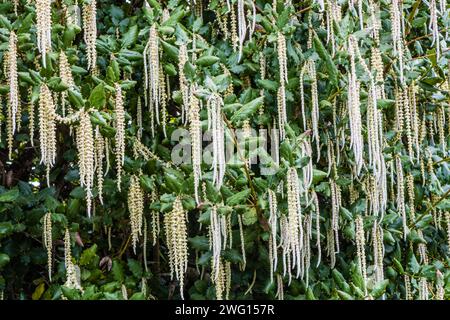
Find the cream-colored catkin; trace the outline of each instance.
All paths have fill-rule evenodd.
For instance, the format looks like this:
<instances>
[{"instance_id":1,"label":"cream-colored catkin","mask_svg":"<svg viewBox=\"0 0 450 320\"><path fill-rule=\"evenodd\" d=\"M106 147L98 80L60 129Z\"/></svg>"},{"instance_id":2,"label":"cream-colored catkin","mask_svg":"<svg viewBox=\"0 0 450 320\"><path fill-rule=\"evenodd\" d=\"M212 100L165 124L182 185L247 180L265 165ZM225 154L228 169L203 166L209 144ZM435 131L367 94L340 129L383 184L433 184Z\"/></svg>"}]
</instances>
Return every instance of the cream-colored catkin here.
<instances>
[{"instance_id":1,"label":"cream-colored catkin","mask_svg":"<svg viewBox=\"0 0 450 320\"><path fill-rule=\"evenodd\" d=\"M319 200L316 192L313 189L312 194L312 202L314 206L315 218L316 239L317 255L317 262L316 266L318 267L320 265L321 261L322 254L321 241L320 217L320 213Z\"/></svg>"},{"instance_id":2,"label":"cream-colored catkin","mask_svg":"<svg viewBox=\"0 0 450 320\"><path fill-rule=\"evenodd\" d=\"M278 274L277 275L277 291L275 297L276 298L279 300L284 300L284 292L283 279L282 275Z\"/></svg>"},{"instance_id":3,"label":"cream-colored catkin","mask_svg":"<svg viewBox=\"0 0 450 320\"><path fill-rule=\"evenodd\" d=\"M217 281L219 276L220 270L220 264L222 248L222 220L217 211L217 206L213 205L211 208L210 217L210 245L213 254L212 259L212 269L213 271L212 276L214 281Z\"/></svg>"},{"instance_id":4,"label":"cream-colored catkin","mask_svg":"<svg viewBox=\"0 0 450 320\"><path fill-rule=\"evenodd\" d=\"M297 268L297 272L296 277L299 277L301 269L301 254L303 234L303 228L301 215L300 192L299 178L295 167L289 167L287 174L287 192L288 214L288 221L289 235L287 239L289 249L292 254L292 269Z\"/></svg>"},{"instance_id":5,"label":"cream-colored catkin","mask_svg":"<svg viewBox=\"0 0 450 320\"><path fill-rule=\"evenodd\" d=\"M239 231L241 243L241 252L243 261L240 266L241 271L245 270L246 266L246 257L245 242L245 238L241 214L239 214L237 215L238 219Z\"/></svg>"},{"instance_id":6,"label":"cream-colored catkin","mask_svg":"<svg viewBox=\"0 0 450 320\"><path fill-rule=\"evenodd\" d=\"M376 222L375 222L372 229L372 243L373 247L374 269L375 280L377 283L384 280L384 262L383 264L385 250L383 240L383 231L380 225Z\"/></svg>"},{"instance_id":7,"label":"cream-colored catkin","mask_svg":"<svg viewBox=\"0 0 450 320\"><path fill-rule=\"evenodd\" d=\"M331 217L331 226L334 233L335 237L334 243L336 247L336 252L340 252L339 239L339 231L340 227L339 222L339 214L341 206L341 191L340 187L336 182L334 179L330 179L331 195L332 204Z\"/></svg>"},{"instance_id":8,"label":"cream-colored catkin","mask_svg":"<svg viewBox=\"0 0 450 320\"><path fill-rule=\"evenodd\" d=\"M194 177L194 188L195 200L197 204L200 204L200 198L198 193L200 184L201 174L201 164L202 152L201 154L202 140L201 136L202 134L201 130L200 109L200 104L198 98L194 94L192 88L190 93L189 122L189 128L191 140L192 156L192 162Z\"/></svg>"},{"instance_id":9,"label":"cream-colored catkin","mask_svg":"<svg viewBox=\"0 0 450 320\"><path fill-rule=\"evenodd\" d=\"M160 72L159 49L159 38L155 23L150 27L149 39L144 49L144 62L145 88L146 98L145 105L149 106L151 114L156 116L156 120L159 125L160 122L159 108L160 100L160 90L163 89L164 91L164 87L160 85Z\"/></svg>"},{"instance_id":10,"label":"cream-colored catkin","mask_svg":"<svg viewBox=\"0 0 450 320\"><path fill-rule=\"evenodd\" d=\"M11 122L12 126L8 133L10 135L14 135L14 134L18 128L20 119L17 119L19 115L20 111L19 86L18 80L17 61L17 37L13 30L10 32L8 50L6 56L5 63L6 75L9 88L8 99L7 104L10 110L9 112L11 115Z\"/></svg>"},{"instance_id":11,"label":"cream-colored catkin","mask_svg":"<svg viewBox=\"0 0 450 320\"><path fill-rule=\"evenodd\" d=\"M28 112L29 126L29 130L30 143L34 148L34 141L35 121L35 108L33 100L32 102L32 97L33 89L30 87L28 90L29 103L28 104ZM0 108L1 106L1 100L0 102ZM1 139L1 134L0 136L0 141Z\"/></svg>"},{"instance_id":12,"label":"cream-colored catkin","mask_svg":"<svg viewBox=\"0 0 450 320\"><path fill-rule=\"evenodd\" d=\"M224 265L223 264L222 259L219 259L219 263L216 265L212 265L212 270L215 275L212 280L215 286L216 296L216 300L223 300L223 292L224 294L226 284L225 275Z\"/></svg>"},{"instance_id":13,"label":"cream-colored catkin","mask_svg":"<svg viewBox=\"0 0 450 320\"><path fill-rule=\"evenodd\" d=\"M47 260L48 272L49 280L51 283L52 279L52 252L53 248L52 239L52 214L49 212L44 215L43 220L43 241L44 247L47 251Z\"/></svg>"},{"instance_id":14,"label":"cream-colored catkin","mask_svg":"<svg viewBox=\"0 0 450 320\"><path fill-rule=\"evenodd\" d=\"M350 67L351 69L349 74L348 89L348 108L350 125L351 139L351 143L350 145L353 150L355 161L355 167L354 171L357 177L360 173L363 165L363 156L364 146L362 132L362 125L360 105L360 99L359 95L360 91L360 85L358 81L357 82L355 57L356 58L355 46L357 46L356 41L353 37L349 37L348 47L350 56Z\"/></svg>"},{"instance_id":15,"label":"cream-colored catkin","mask_svg":"<svg viewBox=\"0 0 450 320\"><path fill-rule=\"evenodd\" d=\"M408 196L408 203L410 214L410 223L414 223L415 221L415 195L414 193L415 189L414 182L414 178L412 174L408 173L406 177L406 185Z\"/></svg>"},{"instance_id":16,"label":"cream-colored catkin","mask_svg":"<svg viewBox=\"0 0 450 320\"><path fill-rule=\"evenodd\" d=\"M242 57L243 51L243 47L246 37L251 38L256 26L256 8L253 0L249 1L237 0L237 15L238 43L239 47L238 56L238 61L240 61ZM251 13L245 13L245 4L252 6L253 16L252 21L248 26L247 24L246 17L250 17Z\"/></svg>"},{"instance_id":17,"label":"cream-colored catkin","mask_svg":"<svg viewBox=\"0 0 450 320\"><path fill-rule=\"evenodd\" d=\"M445 126L445 113L444 108L443 106L439 106L436 113L437 113L437 122L438 132L439 144L443 153L445 154L446 150L446 145Z\"/></svg>"},{"instance_id":18,"label":"cream-colored catkin","mask_svg":"<svg viewBox=\"0 0 450 320\"><path fill-rule=\"evenodd\" d=\"M86 44L86 52L88 65L88 69L92 71L96 70L97 60L96 42L97 36L97 31L96 10L97 12L96 4L96 0L92 0L89 2L84 2L82 11L84 32L84 40Z\"/></svg>"},{"instance_id":19,"label":"cream-colored catkin","mask_svg":"<svg viewBox=\"0 0 450 320\"><path fill-rule=\"evenodd\" d=\"M411 283L410 278L406 273L404 276L405 294L405 299L408 300L413 300L413 297L411 289Z\"/></svg>"},{"instance_id":20,"label":"cream-colored catkin","mask_svg":"<svg viewBox=\"0 0 450 320\"><path fill-rule=\"evenodd\" d=\"M286 276L286 272L288 274L289 284L290 282L292 277L291 273L290 260L291 262L290 253L290 246L289 239L290 235L289 231L287 215L281 215L280 220L280 245L282 249L282 260L283 272L283 276Z\"/></svg>"},{"instance_id":21,"label":"cream-colored catkin","mask_svg":"<svg viewBox=\"0 0 450 320\"><path fill-rule=\"evenodd\" d=\"M305 106L304 87L303 83L305 74L309 75L311 82L311 102L312 100L311 118L313 137L316 142L318 161L320 158L320 143L318 126L319 116L319 111L318 88L317 81L316 68L315 64L313 60L308 60L303 67L300 72L300 92L301 112L302 116L303 128L305 131L307 128L307 122L305 110Z\"/></svg>"},{"instance_id":22,"label":"cream-colored catkin","mask_svg":"<svg viewBox=\"0 0 450 320\"><path fill-rule=\"evenodd\" d=\"M45 69L46 67L46 53L51 50L52 43L51 42L51 29L52 25L51 18L51 0L36 0L36 17L37 21L36 25L37 33L37 44L38 50L42 57L42 64Z\"/></svg>"},{"instance_id":23,"label":"cream-colored catkin","mask_svg":"<svg viewBox=\"0 0 450 320\"><path fill-rule=\"evenodd\" d=\"M100 132L99 126L96 126L95 131L94 139L95 161L95 168L97 179L97 188L99 201L103 206L103 184L104 180L103 165L103 160L105 157L105 151L106 147L104 138Z\"/></svg>"},{"instance_id":24,"label":"cream-colored catkin","mask_svg":"<svg viewBox=\"0 0 450 320\"><path fill-rule=\"evenodd\" d=\"M438 270L436 270L436 289L435 300L445 300L445 292L444 285L445 283L443 274Z\"/></svg>"},{"instance_id":25,"label":"cream-colored catkin","mask_svg":"<svg viewBox=\"0 0 450 320\"><path fill-rule=\"evenodd\" d=\"M155 246L157 242L158 238L160 234L160 215L158 211L156 210L152 210L151 213L151 221L153 246ZM159 199L155 190L152 190L150 195L150 199L151 203L155 202Z\"/></svg>"},{"instance_id":26,"label":"cream-colored catkin","mask_svg":"<svg viewBox=\"0 0 450 320\"><path fill-rule=\"evenodd\" d=\"M284 84L278 88L277 97L278 118L279 134L279 138L282 142L285 138L285 124L287 124L286 105L285 92L285 88Z\"/></svg>"},{"instance_id":27,"label":"cream-colored catkin","mask_svg":"<svg viewBox=\"0 0 450 320\"><path fill-rule=\"evenodd\" d=\"M235 53L237 51L239 44L238 36L237 31L237 23L235 7L234 5L231 5L230 11L231 35L231 39L233 50Z\"/></svg>"},{"instance_id":28,"label":"cream-colored catkin","mask_svg":"<svg viewBox=\"0 0 450 320\"><path fill-rule=\"evenodd\" d=\"M160 68L159 73L160 90L159 91L159 99L161 110L161 124L163 131L164 137L167 137L167 133L166 129L167 123L167 111L168 95L170 95L170 82L167 74L165 77L163 68Z\"/></svg>"},{"instance_id":29,"label":"cream-colored catkin","mask_svg":"<svg viewBox=\"0 0 450 320\"><path fill-rule=\"evenodd\" d=\"M410 106L410 101L408 97L408 91L405 87L401 92L402 96L403 116L405 123L404 127L405 129L406 138L407 142L407 150L411 161L413 160L414 154L413 143L414 143L413 139L412 126L412 121Z\"/></svg>"},{"instance_id":30,"label":"cream-colored catkin","mask_svg":"<svg viewBox=\"0 0 450 320\"><path fill-rule=\"evenodd\" d=\"M273 190L269 189L268 190L269 208L270 214L268 222L270 226L271 231L269 241L269 251L271 256L270 263L271 270L270 274L271 282L273 282L273 277L278 264L277 240L278 218L277 219L278 213L278 207L276 194Z\"/></svg>"},{"instance_id":31,"label":"cream-colored catkin","mask_svg":"<svg viewBox=\"0 0 450 320\"><path fill-rule=\"evenodd\" d=\"M128 192L128 208L130 215L131 234L132 238L132 244L134 253L136 253L136 248L139 238L142 234L143 217L144 209L144 192L140 184L140 180L138 176L132 175L130 179L130 184Z\"/></svg>"},{"instance_id":32,"label":"cream-colored catkin","mask_svg":"<svg viewBox=\"0 0 450 320\"><path fill-rule=\"evenodd\" d=\"M181 298L184 299L183 288L184 290L184 277L187 269L188 259L187 234L187 229L186 214L183 208L180 197L177 197L174 202L172 211L165 215L164 223L167 241L167 245L169 253L169 261L171 277L175 276L175 277L180 283L180 290Z\"/></svg>"},{"instance_id":33,"label":"cream-colored catkin","mask_svg":"<svg viewBox=\"0 0 450 320\"><path fill-rule=\"evenodd\" d=\"M447 240L447 244L450 252L450 212L448 211L446 211L444 215L446 223Z\"/></svg>"},{"instance_id":34,"label":"cream-colored catkin","mask_svg":"<svg viewBox=\"0 0 450 320\"><path fill-rule=\"evenodd\" d=\"M429 11L430 15L430 19L428 27L431 32L432 36L432 41L431 46L435 45L436 55L436 59L439 60L440 58L441 53L440 38L440 34L437 15L438 11L436 4L436 0L429 0L428 3Z\"/></svg>"},{"instance_id":35,"label":"cream-colored catkin","mask_svg":"<svg viewBox=\"0 0 450 320\"><path fill-rule=\"evenodd\" d=\"M355 221L356 232L355 237L356 235L357 254L358 264L359 270L363 278L364 294L367 295L367 286L366 288L367 280L366 258L365 251L365 239L362 215L358 215Z\"/></svg>"},{"instance_id":36,"label":"cream-colored catkin","mask_svg":"<svg viewBox=\"0 0 450 320\"><path fill-rule=\"evenodd\" d=\"M287 124L286 101L285 84L288 83L287 58L286 44L286 40L284 36L281 32L278 32L277 39L277 51L279 66L279 77L280 85L278 89L277 97L278 109L278 114L280 134L280 140L284 140L285 136L284 129L285 124Z\"/></svg>"},{"instance_id":37,"label":"cream-colored catkin","mask_svg":"<svg viewBox=\"0 0 450 320\"><path fill-rule=\"evenodd\" d=\"M78 160L80 179L80 185L86 190L86 204L88 217L91 217L92 195L93 197L92 191L94 183L95 172L94 135L89 113L86 111L80 112L80 123L77 129L76 141L78 152Z\"/></svg>"},{"instance_id":38,"label":"cream-colored catkin","mask_svg":"<svg viewBox=\"0 0 450 320\"><path fill-rule=\"evenodd\" d=\"M404 176L402 162L399 156L396 156L395 160L396 164L397 182L396 180L397 186L397 208L398 214L402 217L403 227L403 234L405 240L407 238L406 237L409 231L408 231L406 215L405 201L404 190Z\"/></svg>"},{"instance_id":39,"label":"cream-colored catkin","mask_svg":"<svg viewBox=\"0 0 450 320\"><path fill-rule=\"evenodd\" d=\"M184 67L188 60L188 55L186 43L180 44L178 60L179 58L178 66L179 82L179 86L182 98L182 112L181 116L183 124L185 124L188 122L189 114L190 96L188 82L184 72Z\"/></svg>"},{"instance_id":40,"label":"cream-colored catkin","mask_svg":"<svg viewBox=\"0 0 450 320\"><path fill-rule=\"evenodd\" d=\"M222 186L225 173L225 167L226 163L225 156L225 124L222 115L223 99L216 93L212 93L207 102L208 120L208 128L212 133L212 143L213 147L212 158L212 162L211 166L213 170L213 182L218 190Z\"/></svg>"},{"instance_id":41,"label":"cream-colored catkin","mask_svg":"<svg viewBox=\"0 0 450 320\"><path fill-rule=\"evenodd\" d=\"M79 271L78 273L76 267L72 261L71 248L71 239L70 234L68 228L66 228L64 238L64 254L66 273L66 281L64 285L66 287L83 291L83 288L81 287L80 278Z\"/></svg>"},{"instance_id":42,"label":"cream-colored catkin","mask_svg":"<svg viewBox=\"0 0 450 320\"><path fill-rule=\"evenodd\" d=\"M393 47L394 53L397 57L399 70L400 83L403 84L404 80L403 69L404 71L404 43L403 36L404 34L402 18L401 1L397 0L393 0L390 4L390 11L391 25L392 31L391 29L393 43Z\"/></svg>"},{"instance_id":43,"label":"cream-colored catkin","mask_svg":"<svg viewBox=\"0 0 450 320\"><path fill-rule=\"evenodd\" d=\"M63 83L66 84L69 88L73 88L75 84L74 85L74 80L72 74L71 68L66 55L63 50L60 52L59 69L59 75ZM65 107L67 95L67 91L62 91L61 94L61 104L62 114L64 118L66 113Z\"/></svg>"},{"instance_id":44,"label":"cream-colored catkin","mask_svg":"<svg viewBox=\"0 0 450 320\"><path fill-rule=\"evenodd\" d=\"M116 118L115 127L116 131L115 138L115 150L117 178L117 187L120 192L121 188L122 169L125 159L125 117L124 102L124 98L122 94L122 90L119 84L115 84L115 89L116 93L115 98L115 114Z\"/></svg>"},{"instance_id":45,"label":"cream-colored catkin","mask_svg":"<svg viewBox=\"0 0 450 320\"><path fill-rule=\"evenodd\" d=\"M56 158L56 132L55 109L52 96L49 89L46 84L41 84L39 100L39 137L41 153L41 158L40 163L45 165L47 169L47 185L50 186L50 177L49 179L50 168L54 165Z\"/></svg>"},{"instance_id":46,"label":"cream-colored catkin","mask_svg":"<svg viewBox=\"0 0 450 320\"><path fill-rule=\"evenodd\" d=\"M429 295L428 282L426 278L424 277L422 277L419 282L419 300L428 300Z\"/></svg>"},{"instance_id":47,"label":"cream-colored catkin","mask_svg":"<svg viewBox=\"0 0 450 320\"><path fill-rule=\"evenodd\" d=\"M137 133L137 139L141 140L142 136L143 128L142 106L141 99L140 97L137 97L136 112L136 124L138 128Z\"/></svg>"}]
</instances>

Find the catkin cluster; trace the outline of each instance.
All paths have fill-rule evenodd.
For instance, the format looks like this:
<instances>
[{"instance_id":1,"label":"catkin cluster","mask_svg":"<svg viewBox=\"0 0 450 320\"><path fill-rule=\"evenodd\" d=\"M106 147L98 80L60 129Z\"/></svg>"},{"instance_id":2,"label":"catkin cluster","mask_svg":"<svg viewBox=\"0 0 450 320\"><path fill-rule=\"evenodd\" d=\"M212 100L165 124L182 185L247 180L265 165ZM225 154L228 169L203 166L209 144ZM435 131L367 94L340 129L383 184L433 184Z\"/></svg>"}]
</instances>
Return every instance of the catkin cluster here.
<instances>
[{"instance_id":1,"label":"catkin cluster","mask_svg":"<svg viewBox=\"0 0 450 320\"><path fill-rule=\"evenodd\" d=\"M184 276L187 268L188 258L187 235L187 229L186 214L182 205L181 199L177 197L174 202L172 211L165 215L164 223L167 242L167 246L169 253L169 261L171 277L175 276L175 277L180 283L180 293L183 300L184 298L183 290L184 286Z\"/></svg>"}]
</instances>

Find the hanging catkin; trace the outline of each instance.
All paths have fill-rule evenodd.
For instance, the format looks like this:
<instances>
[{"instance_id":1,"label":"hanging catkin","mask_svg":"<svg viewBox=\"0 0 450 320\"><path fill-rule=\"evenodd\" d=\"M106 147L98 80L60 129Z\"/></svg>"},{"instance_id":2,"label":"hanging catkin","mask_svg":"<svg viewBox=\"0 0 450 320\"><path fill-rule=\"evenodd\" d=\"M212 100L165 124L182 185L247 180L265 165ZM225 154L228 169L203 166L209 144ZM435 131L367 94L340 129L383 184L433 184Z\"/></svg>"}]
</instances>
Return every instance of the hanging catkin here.
<instances>
[{"instance_id":1,"label":"hanging catkin","mask_svg":"<svg viewBox=\"0 0 450 320\"><path fill-rule=\"evenodd\" d=\"M115 138L115 155L116 159L117 181L117 185L119 192L121 189L121 184L122 166L124 165L125 157L125 111L124 111L122 91L120 85L116 83L115 88L116 93L115 98L115 114L116 118L115 127L116 131Z\"/></svg>"},{"instance_id":2,"label":"hanging catkin","mask_svg":"<svg viewBox=\"0 0 450 320\"><path fill-rule=\"evenodd\" d=\"M440 35L438 22L437 13L438 12L436 4L436 0L431 0L427 2L429 7L430 13L430 19L428 27L432 35L432 41L431 46L435 45L436 55L436 59L439 60L440 58L441 51L440 44Z\"/></svg>"},{"instance_id":3,"label":"hanging catkin","mask_svg":"<svg viewBox=\"0 0 450 320\"><path fill-rule=\"evenodd\" d=\"M44 248L46 249L47 253L47 260L48 270L49 280L51 283L52 279L51 275L52 271L52 252L53 248L52 239L52 214L49 212L44 215L43 220L43 240Z\"/></svg>"},{"instance_id":4,"label":"hanging catkin","mask_svg":"<svg viewBox=\"0 0 450 320\"><path fill-rule=\"evenodd\" d=\"M359 176L363 163L363 151L364 147L362 133L362 127L359 92L360 92L360 85L357 80L355 59L356 55L355 50L355 40L353 37L349 37L348 47L350 58L350 70L348 84L348 108L350 125L351 139L351 143L350 145L353 150L355 161L355 174Z\"/></svg>"},{"instance_id":5,"label":"hanging catkin","mask_svg":"<svg viewBox=\"0 0 450 320\"><path fill-rule=\"evenodd\" d=\"M298 177L296 168L292 167L288 169L287 178L287 191L288 213L288 226L289 230L288 241L288 245L289 249L292 254L292 269L297 268L297 278L300 274L301 268L300 252L302 248L303 230L301 215L300 192L299 178Z\"/></svg>"},{"instance_id":6,"label":"hanging catkin","mask_svg":"<svg viewBox=\"0 0 450 320\"><path fill-rule=\"evenodd\" d=\"M380 225L375 222L372 229L373 254L374 260L375 281L378 283L384 280L384 266L383 262L384 256L383 231Z\"/></svg>"},{"instance_id":7,"label":"hanging catkin","mask_svg":"<svg viewBox=\"0 0 450 320\"><path fill-rule=\"evenodd\" d=\"M286 102L285 84L288 82L287 65L286 42L284 35L280 32L278 32L277 41L277 51L279 66L279 77L280 85L278 89L277 97L278 107L278 114L280 134L280 140L284 140L285 136L285 132L284 128L287 123Z\"/></svg>"},{"instance_id":8,"label":"hanging catkin","mask_svg":"<svg viewBox=\"0 0 450 320\"><path fill-rule=\"evenodd\" d=\"M86 52L88 65L88 69L92 71L96 68L97 59L96 44L97 33L96 8L96 0L91 0L91 1L83 3L83 9L82 13L83 17L84 39L86 46Z\"/></svg>"},{"instance_id":9,"label":"hanging catkin","mask_svg":"<svg viewBox=\"0 0 450 320\"><path fill-rule=\"evenodd\" d=\"M155 24L150 28L149 39L144 50L143 57L144 57L145 93L145 105L149 106L151 114L155 114L157 123L160 124L159 107L160 93L160 89L164 90L162 86L160 86L160 74L159 51L159 39Z\"/></svg>"},{"instance_id":10,"label":"hanging catkin","mask_svg":"<svg viewBox=\"0 0 450 320\"><path fill-rule=\"evenodd\" d=\"M317 267L320 265L321 261L322 250L321 245L321 239L320 218L320 210L318 197L316 192L313 189L312 194L312 202L314 206L315 216L316 239L317 255Z\"/></svg>"},{"instance_id":11,"label":"hanging catkin","mask_svg":"<svg viewBox=\"0 0 450 320\"><path fill-rule=\"evenodd\" d=\"M103 166L103 159L105 158L106 144L104 139L100 132L99 126L96 126L95 131L94 139L95 159L95 167L97 178L97 188L99 200L103 206L103 183L104 179Z\"/></svg>"},{"instance_id":12,"label":"hanging catkin","mask_svg":"<svg viewBox=\"0 0 450 320\"><path fill-rule=\"evenodd\" d=\"M334 233L335 238L334 243L336 247L336 252L340 252L339 239L339 231L340 227L339 222L339 214L341 206L341 191L340 187L336 182L334 179L330 179L331 195L332 204L331 213L331 228Z\"/></svg>"},{"instance_id":13,"label":"hanging catkin","mask_svg":"<svg viewBox=\"0 0 450 320\"><path fill-rule=\"evenodd\" d=\"M184 73L184 69L185 65L188 61L188 57L187 48L185 43L180 45L178 58L179 60L178 65L179 81L179 85L182 98L182 113L181 115L182 123L185 124L187 123L189 115L189 106L190 100L188 83L186 77Z\"/></svg>"},{"instance_id":14,"label":"hanging catkin","mask_svg":"<svg viewBox=\"0 0 450 320\"><path fill-rule=\"evenodd\" d=\"M166 214L164 221L165 229L167 240L167 246L169 253L169 261L171 277L175 276L175 277L180 283L180 290L181 298L184 299L183 288L184 290L184 277L187 267L188 260L187 235L186 215L179 197L177 197L174 202L172 211Z\"/></svg>"},{"instance_id":15,"label":"hanging catkin","mask_svg":"<svg viewBox=\"0 0 450 320\"><path fill-rule=\"evenodd\" d=\"M142 235L143 216L144 206L144 193L140 185L140 180L138 176L134 175L130 179L130 186L128 192L128 209L130 213L130 222L131 228L132 244L134 253L136 253L136 246L140 236Z\"/></svg>"},{"instance_id":16,"label":"hanging catkin","mask_svg":"<svg viewBox=\"0 0 450 320\"><path fill-rule=\"evenodd\" d=\"M406 214L405 202L404 189L404 176L402 162L399 156L396 156L395 160L396 164L397 182L396 180L397 186L397 208L398 214L402 217L403 227L403 234L405 240L408 233Z\"/></svg>"},{"instance_id":17,"label":"hanging catkin","mask_svg":"<svg viewBox=\"0 0 450 320\"><path fill-rule=\"evenodd\" d=\"M36 16L37 22L36 26L37 32L37 46L40 53L42 57L42 64L45 69L46 67L46 53L51 50L52 43L51 42L51 24L52 26L51 17L51 0L36 0Z\"/></svg>"},{"instance_id":18,"label":"hanging catkin","mask_svg":"<svg viewBox=\"0 0 450 320\"><path fill-rule=\"evenodd\" d=\"M273 190L269 189L268 191L269 203L269 209L270 213L269 222L271 232L269 240L269 251L271 254L270 261L271 271L270 275L272 283L273 281L273 277L274 273L277 268L278 261L277 246L277 223L278 207L276 194Z\"/></svg>"},{"instance_id":19,"label":"hanging catkin","mask_svg":"<svg viewBox=\"0 0 450 320\"><path fill-rule=\"evenodd\" d=\"M15 124L21 119L17 119L20 112L19 89L18 81L17 62L17 37L13 30L12 32L11 30L9 38L9 43L5 61L6 73L9 88L8 99L8 105L10 110L12 127L8 133L12 136L16 131L18 124ZM12 146L9 143L9 149L11 150Z\"/></svg>"},{"instance_id":20,"label":"hanging catkin","mask_svg":"<svg viewBox=\"0 0 450 320\"><path fill-rule=\"evenodd\" d=\"M80 114L80 123L77 129L76 141L78 152L78 160L80 179L80 185L86 190L86 204L88 217L91 217L92 194L95 172L94 163L95 161L94 156L94 141L92 124L91 122L89 113L83 110Z\"/></svg>"},{"instance_id":21,"label":"hanging catkin","mask_svg":"<svg viewBox=\"0 0 450 320\"><path fill-rule=\"evenodd\" d=\"M70 234L68 229L66 227L64 238L64 256L66 272L66 281L64 284L66 287L79 290L83 292L83 288L81 286L80 281L80 277L74 264L72 260L71 249L71 239Z\"/></svg>"},{"instance_id":22,"label":"hanging catkin","mask_svg":"<svg viewBox=\"0 0 450 320\"><path fill-rule=\"evenodd\" d=\"M72 74L71 68L66 55L63 50L60 52L59 69L59 74L62 81L62 82L68 86L68 88L73 88L75 84L74 85L74 80ZM66 99L68 94L67 91L62 91L61 94L61 104L62 114L64 118L66 112L65 107Z\"/></svg>"},{"instance_id":23,"label":"hanging catkin","mask_svg":"<svg viewBox=\"0 0 450 320\"><path fill-rule=\"evenodd\" d=\"M207 102L208 120L208 130L212 131L213 157L211 166L213 170L213 182L218 190L222 186L223 180L225 173L225 132L224 123L222 115L223 99L216 93L212 93Z\"/></svg>"},{"instance_id":24,"label":"hanging catkin","mask_svg":"<svg viewBox=\"0 0 450 320\"><path fill-rule=\"evenodd\" d=\"M191 145L192 161L194 176L194 184L195 200L197 204L200 204L200 199L198 194L198 190L200 182L201 176L201 159L202 155L201 150L201 144L202 142L201 133L200 108L199 101L191 88L190 93L189 121L190 123L189 128L191 140Z\"/></svg>"},{"instance_id":25,"label":"hanging catkin","mask_svg":"<svg viewBox=\"0 0 450 320\"><path fill-rule=\"evenodd\" d=\"M42 84L40 88L39 105L39 137L41 153L41 159L40 163L46 165L47 181L47 185L50 186L50 168L54 165L56 158L56 132L55 109L52 96L49 89L46 84Z\"/></svg>"},{"instance_id":26,"label":"hanging catkin","mask_svg":"<svg viewBox=\"0 0 450 320\"><path fill-rule=\"evenodd\" d=\"M226 231L226 221L223 216L218 214L216 205L213 205L211 209L210 218L210 246L212 250L213 254L212 261L212 269L213 271L212 276L214 281L218 281L220 276L220 271L221 253L226 244L226 233L223 233L224 228Z\"/></svg>"},{"instance_id":27,"label":"hanging catkin","mask_svg":"<svg viewBox=\"0 0 450 320\"><path fill-rule=\"evenodd\" d=\"M398 60L399 73L400 81L403 85L404 79L403 71L404 67L403 62L404 57L404 53L403 34L404 34L401 9L402 8L401 4L399 0L392 0L390 4L391 28L392 37L394 54L397 56Z\"/></svg>"}]
</instances>

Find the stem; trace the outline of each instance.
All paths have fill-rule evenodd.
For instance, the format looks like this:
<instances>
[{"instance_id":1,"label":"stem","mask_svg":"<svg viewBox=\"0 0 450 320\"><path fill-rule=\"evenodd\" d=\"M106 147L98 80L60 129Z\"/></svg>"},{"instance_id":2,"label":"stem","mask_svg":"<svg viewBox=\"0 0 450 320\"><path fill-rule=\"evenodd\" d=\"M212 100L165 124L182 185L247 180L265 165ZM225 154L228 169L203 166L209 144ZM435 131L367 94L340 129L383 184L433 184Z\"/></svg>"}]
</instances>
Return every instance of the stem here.
<instances>
[{"instance_id":1,"label":"stem","mask_svg":"<svg viewBox=\"0 0 450 320\"><path fill-rule=\"evenodd\" d=\"M432 210L442 201L446 199L450 194L450 189L449 189L436 201L429 207L428 208L425 212L420 215L416 220L414 224L416 224L421 220Z\"/></svg>"}]
</instances>

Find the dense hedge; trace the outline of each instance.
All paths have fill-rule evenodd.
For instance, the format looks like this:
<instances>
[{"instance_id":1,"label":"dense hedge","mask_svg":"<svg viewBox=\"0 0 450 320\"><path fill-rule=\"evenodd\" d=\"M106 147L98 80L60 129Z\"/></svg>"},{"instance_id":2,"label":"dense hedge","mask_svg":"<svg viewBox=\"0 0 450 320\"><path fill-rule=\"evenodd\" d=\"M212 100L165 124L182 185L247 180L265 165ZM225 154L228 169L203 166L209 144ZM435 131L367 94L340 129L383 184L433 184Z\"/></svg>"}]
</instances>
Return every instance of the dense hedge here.
<instances>
[{"instance_id":1,"label":"dense hedge","mask_svg":"<svg viewBox=\"0 0 450 320\"><path fill-rule=\"evenodd\" d=\"M320 1L216 0L122 1L100 0L17 0L0 2L0 124L0 293L4 299L365 299L441 299L450 298L450 218L448 150L450 129L448 29L450 22L446 1L396 0L332 0Z\"/></svg>"}]
</instances>

